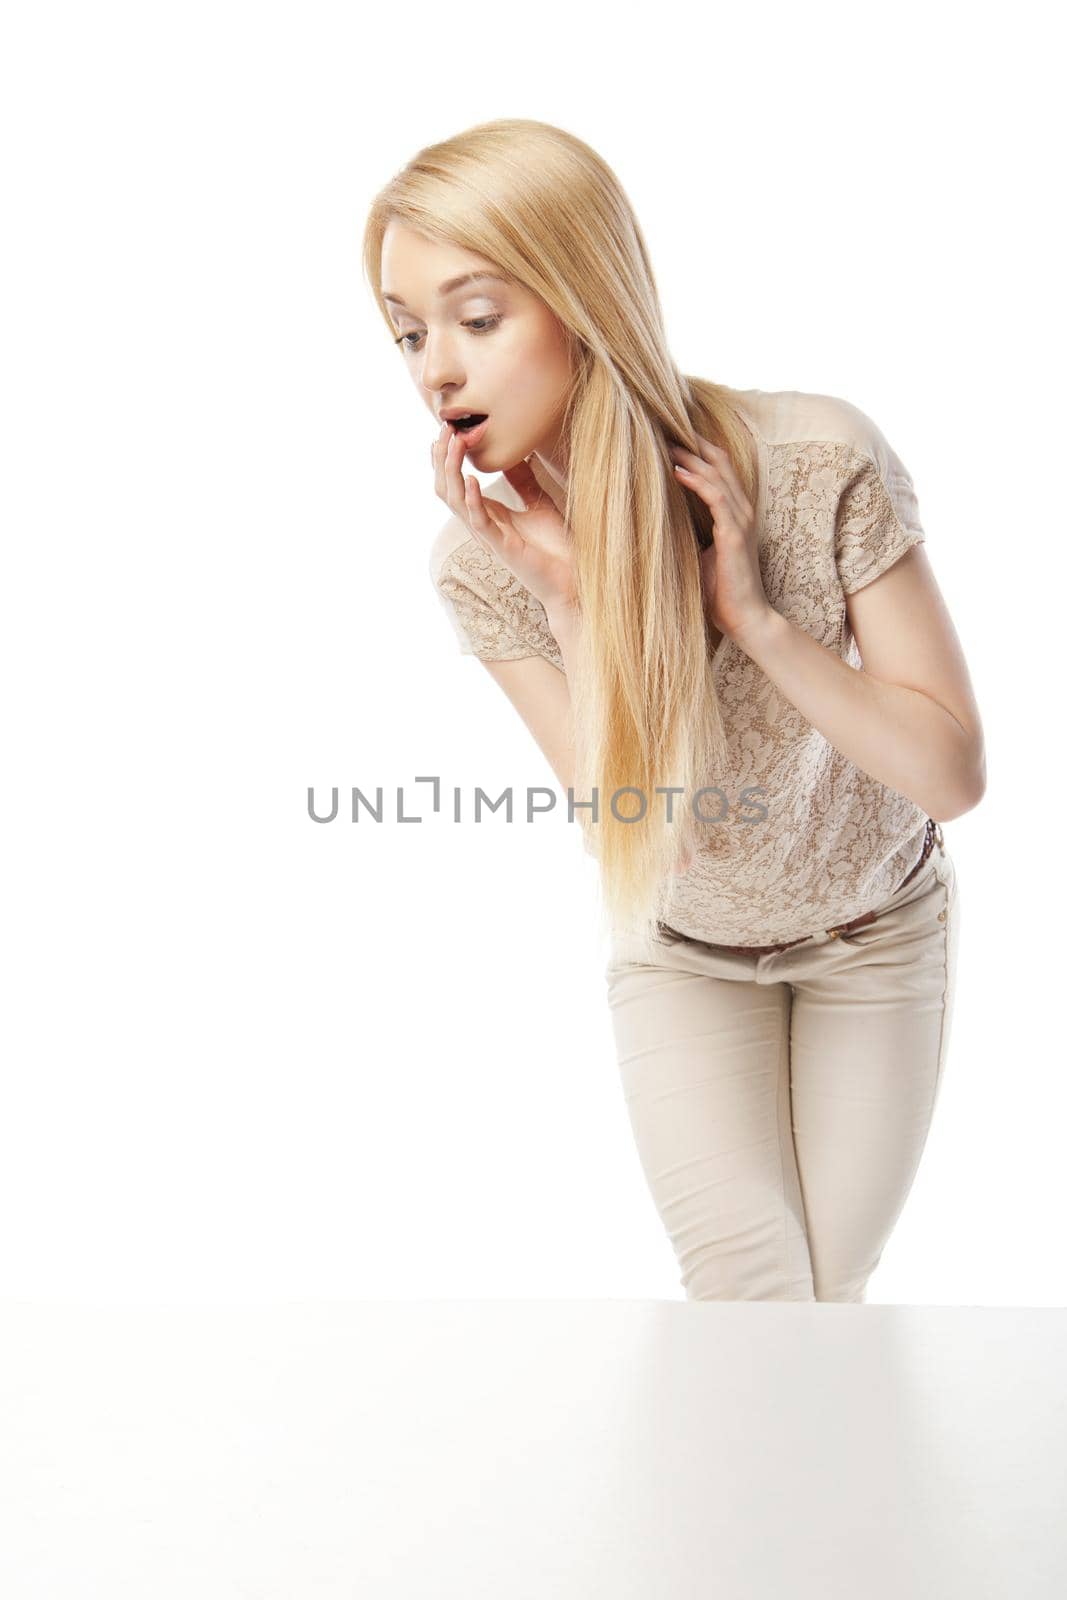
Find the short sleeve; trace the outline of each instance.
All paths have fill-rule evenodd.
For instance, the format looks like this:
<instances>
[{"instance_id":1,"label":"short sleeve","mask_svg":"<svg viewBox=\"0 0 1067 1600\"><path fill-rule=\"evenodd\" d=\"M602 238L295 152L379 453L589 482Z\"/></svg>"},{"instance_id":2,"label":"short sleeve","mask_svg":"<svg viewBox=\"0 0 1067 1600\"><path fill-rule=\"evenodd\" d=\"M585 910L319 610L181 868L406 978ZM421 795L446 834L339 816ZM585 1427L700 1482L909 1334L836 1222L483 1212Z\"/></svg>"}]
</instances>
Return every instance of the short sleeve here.
<instances>
[{"instance_id":1,"label":"short sleeve","mask_svg":"<svg viewBox=\"0 0 1067 1600\"><path fill-rule=\"evenodd\" d=\"M869 426L862 449L854 449L850 474L839 500L835 529L835 558L842 589L848 596L878 578L915 545L925 541L914 484L906 468L876 426L865 418Z\"/></svg>"},{"instance_id":2,"label":"short sleeve","mask_svg":"<svg viewBox=\"0 0 1067 1600\"><path fill-rule=\"evenodd\" d=\"M430 567L436 591L458 640L460 652L488 661L513 660L542 655L563 671L563 662L542 605L490 552L469 536L442 554L439 541Z\"/></svg>"}]
</instances>

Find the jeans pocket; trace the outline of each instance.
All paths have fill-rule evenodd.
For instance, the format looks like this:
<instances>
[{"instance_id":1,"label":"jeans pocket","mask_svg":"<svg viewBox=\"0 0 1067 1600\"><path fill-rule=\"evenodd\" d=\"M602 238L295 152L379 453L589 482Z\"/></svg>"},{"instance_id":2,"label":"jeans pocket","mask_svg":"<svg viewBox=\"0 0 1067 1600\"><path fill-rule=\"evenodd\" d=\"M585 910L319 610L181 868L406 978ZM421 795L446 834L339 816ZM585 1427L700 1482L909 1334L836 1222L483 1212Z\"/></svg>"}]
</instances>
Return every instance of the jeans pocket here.
<instances>
[{"instance_id":1,"label":"jeans pocket","mask_svg":"<svg viewBox=\"0 0 1067 1600\"><path fill-rule=\"evenodd\" d=\"M906 930L928 925L930 932L946 921L948 907L955 894L955 873L950 858L941 856L937 845L912 881L898 889L877 909L875 920L853 932L839 934L839 940L851 947L860 948L880 944L904 935Z\"/></svg>"},{"instance_id":2,"label":"jeans pocket","mask_svg":"<svg viewBox=\"0 0 1067 1600\"><path fill-rule=\"evenodd\" d=\"M934 870L939 881L949 892L949 899L955 899L957 883L955 864L951 855L945 848L939 852L936 848L933 854Z\"/></svg>"}]
</instances>

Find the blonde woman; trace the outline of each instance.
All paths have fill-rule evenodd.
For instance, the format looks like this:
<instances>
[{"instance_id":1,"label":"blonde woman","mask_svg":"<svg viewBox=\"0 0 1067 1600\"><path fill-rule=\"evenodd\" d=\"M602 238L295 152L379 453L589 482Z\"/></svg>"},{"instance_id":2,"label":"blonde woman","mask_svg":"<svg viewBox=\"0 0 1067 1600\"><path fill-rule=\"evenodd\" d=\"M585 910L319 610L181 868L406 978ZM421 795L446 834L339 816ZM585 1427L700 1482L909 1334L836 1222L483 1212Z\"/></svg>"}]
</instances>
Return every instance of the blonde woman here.
<instances>
[{"instance_id":1,"label":"blonde woman","mask_svg":"<svg viewBox=\"0 0 1067 1600\"><path fill-rule=\"evenodd\" d=\"M861 1301L916 1173L941 1080L953 1005L959 929L957 877L940 825L977 805L985 789L983 733L964 657L925 553L913 481L877 425L851 402L827 395L734 388L681 373L670 356L648 250L626 195L606 162L573 134L539 121L502 118L423 149L376 197L365 231L364 265L382 316L437 430L431 453L435 490L451 512L433 544L430 572L463 649L483 661L546 754L597 861L612 949L605 977L620 1071L642 1170L673 1246L687 1298Z\"/></svg>"}]
</instances>

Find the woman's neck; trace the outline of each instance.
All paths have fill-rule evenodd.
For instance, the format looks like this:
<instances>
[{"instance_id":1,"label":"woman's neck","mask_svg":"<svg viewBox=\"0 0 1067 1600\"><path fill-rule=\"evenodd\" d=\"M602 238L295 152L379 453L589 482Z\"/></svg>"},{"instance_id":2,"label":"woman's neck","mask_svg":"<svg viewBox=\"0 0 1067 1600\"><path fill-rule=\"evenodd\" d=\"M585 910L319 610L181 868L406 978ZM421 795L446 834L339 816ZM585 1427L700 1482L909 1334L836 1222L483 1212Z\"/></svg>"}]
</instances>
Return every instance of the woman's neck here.
<instances>
[{"instance_id":1,"label":"woman's neck","mask_svg":"<svg viewBox=\"0 0 1067 1600\"><path fill-rule=\"evenodd\" d=\"M558 463L534 450L529 458L529 463L535 477L553 501L560 510L565 502L567 489L567 478Z\"/></svg>"}]
</instances>

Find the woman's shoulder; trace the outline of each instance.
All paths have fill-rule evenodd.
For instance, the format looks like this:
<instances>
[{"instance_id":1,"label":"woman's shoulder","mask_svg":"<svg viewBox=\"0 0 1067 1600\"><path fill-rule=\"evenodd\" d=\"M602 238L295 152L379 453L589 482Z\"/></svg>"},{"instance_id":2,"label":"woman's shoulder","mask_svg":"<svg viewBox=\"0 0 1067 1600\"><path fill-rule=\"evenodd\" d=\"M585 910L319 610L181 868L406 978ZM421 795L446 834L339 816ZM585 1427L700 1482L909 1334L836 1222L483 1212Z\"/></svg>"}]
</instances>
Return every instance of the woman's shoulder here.
<instances>
[{"instance_id":1,"label":"woman's shoulder","mask_svg":"<svg viewBox=\"0 0 1067 1600\"><path fill-rule=\"evenodd\" d=\"M840 396L795 390L779 391L745 390L738 392L741 406L767 445L838 444L865 455L881 466L886 465L887 445L884 436L874 419L853 402Z\"/></svg>"}]
</instances>

